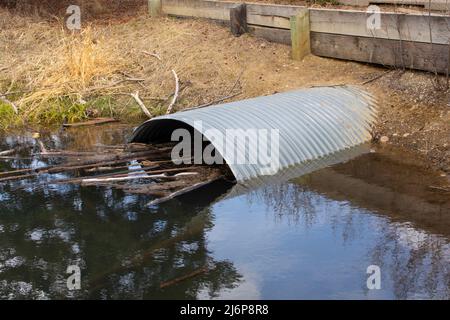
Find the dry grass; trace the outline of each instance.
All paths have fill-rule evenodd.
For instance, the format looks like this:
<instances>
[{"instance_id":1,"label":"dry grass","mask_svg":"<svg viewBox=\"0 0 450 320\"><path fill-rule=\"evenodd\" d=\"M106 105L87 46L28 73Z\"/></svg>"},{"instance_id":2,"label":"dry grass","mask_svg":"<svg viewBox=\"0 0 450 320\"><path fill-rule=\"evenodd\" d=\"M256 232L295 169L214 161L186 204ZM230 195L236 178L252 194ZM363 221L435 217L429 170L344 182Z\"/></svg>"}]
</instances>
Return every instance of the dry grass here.
<instances>
[{"instance_id":1,"label":"dry grass","mask_svg":"<svg viewBox=\"0 0 450 320\"><path fill-rule=\"evenodd\" d=\"M7 7L13 9L16 13L29 15L30 13L34 13L46 18L53 16L64 16L67 8L71 5L79 5L82 9L82 15L83 19L95 19L113 15L135 15L147 5L147 0L6 0L2 0L0 3L0 7Z\"/></svg>"},{"instance_id":2,"label":"dry grass","mask_svg":"<svg viewBox=\"0 0 450 320\"><path fill-rule=\"evenodd\" d=\"M24 70L19 73L23 76L25 72L33 72L34 76L30 79L26 85L30 89L35 88L32 92L23 96L18 102L18 104L25 107L25 114L35 116L41 112L41 108L45 106L49 101L63 97L77 97L80 102L83 95L90 91L104 82L109 83L119 69L125 64L120 57L115 55L116 51L111 51L103 37L94 35L91 27L88 27L79 34L66 34L63 30L58 36L58 44L52 51L50 60L44 63L38 58L32 66L24 66Z\"/></svg>"},{"instance_id":3,"label":"dry grass","mask_svg":"<svg viewBox=\"0 0 450 320\"><path fill-rule=\"evenodd\" d=\"M80 33L70 33L63 29L62 24L56 23L41 22L36 18L19 18L5 11L0 14L1 29L0 34L0 50L4 53L0 60L0 65L5 68L2 80L2 92L18 92L11 95L19 107L21 120L47 120L52 121L52 117L48 118L48 111L64 113L65 108L71 108L78 103L82 106L83 97L87 92L92 92L95 87L110 83L118 70L124 66L124 61L110 45L103 35L89 26ZM75 116L72 120L77 120L83 116Z\"/></svg>"}]
</instances>

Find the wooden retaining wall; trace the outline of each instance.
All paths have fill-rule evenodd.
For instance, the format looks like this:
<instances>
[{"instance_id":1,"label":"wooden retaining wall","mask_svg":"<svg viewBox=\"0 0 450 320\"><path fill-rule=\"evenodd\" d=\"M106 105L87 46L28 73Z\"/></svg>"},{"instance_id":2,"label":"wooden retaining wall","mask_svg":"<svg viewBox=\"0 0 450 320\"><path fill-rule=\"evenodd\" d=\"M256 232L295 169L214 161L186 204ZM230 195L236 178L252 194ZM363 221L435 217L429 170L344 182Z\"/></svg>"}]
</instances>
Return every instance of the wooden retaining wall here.
<instances>
[{"instance_id":1,"label":"wooden retaining wall","mask_svg":"<svg viewBox=\"0 0 450 320\"><path fill-rule=\"evenodd\" d=\"M311 52L315 55L355 61L374 63L383 65L409 68L447 74L449 71L450 59L450 15L421 14L381 13L381 28L376 30L367 29L367 20L370 14L364 11L309 8ZM277 43L291 44L290 18L296 15L306 7L299 6L246 3L247 19L248 30L255 35ZM211 19L229 23L230 17L230 9L240 3L231 2L204 0L160 0L162 12L168 15L182 17L195 17Z\"/></svg>"},{"instance_id":2,"label":"wooden retaining wall","mask_svg":"<svg viewBox=\"0 0 450 320\"><path fill-rule=\"evenodd\" d=\"M422 7L426 9L436 10L443 11L448 11L450 8L450 3L446 0L338 0L339 4L355 6L359 6L366 7L370 4L397 5L396 6L406 5L407 6L409 5Z\"/></svg>"}]
</instances>

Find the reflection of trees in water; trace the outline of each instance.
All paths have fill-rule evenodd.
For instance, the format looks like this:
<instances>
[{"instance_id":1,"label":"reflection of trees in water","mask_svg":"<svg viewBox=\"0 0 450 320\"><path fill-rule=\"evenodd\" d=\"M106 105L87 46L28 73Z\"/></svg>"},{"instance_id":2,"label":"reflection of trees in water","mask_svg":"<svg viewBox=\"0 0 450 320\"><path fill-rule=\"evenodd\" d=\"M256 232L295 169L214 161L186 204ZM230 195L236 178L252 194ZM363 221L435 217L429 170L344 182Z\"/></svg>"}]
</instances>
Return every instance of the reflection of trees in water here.
<instances>
[{"instance_id":1,"label":"reflection of trees in water","mask_svg":"<svg viewBox=\"0 0 450 320\"><path fill-rule=\"evenodd\" d=\"M249 193L247 198L250 203L261 201L265 204L267 211L273 213L278 222L285 221L298 224L310 228L320 221L327 223L332 229L336 237L342 239L343 245L355 243L367 243L366 235L376 234L376 238L369 242L370 246L367 255L371 263L381 267L382 275L387 274L391 278L394 296L399 299L416 298L432 298L448 299L450 295L450 243L447 238L422 231L407 223L393 222L388 215L376 214L361 208L353 207L351 203L344 201L334 201L308 189L303 186L291 183L267 186ZM390 281L385 279L381 281Z\"/></svg>"},{"instance_id":2,"label":"reflection of trees in water","mask_svg":"<svg viewBox=\"0 0 450 320\"><path fill-rule=\"evenodd\" d=\"M376 246L371 250L370 255L375 264L379 265L382 271L385 269L393 280L393 293L397 299L425 298L442 299L448 299L450 296L450 244L448 240L439 236L420 231L407 224L391 223L387 222L379 227L383 229L376 242Z\"/></svg>"},{"instance_id":3,"label":"reflection of trees in water","mask_svg":"<svg viewBox=\"0 0 450 320\"><path fill-rule=\"evenodd\" d=\"M281 183L262 187L256 190L251 191L247 194L246 199L249 204L258 203L263 203L268 212L274 215L275 221L281 221L285 219L290 223L296 224L301 223L308 225L312 225L316 217L315 207L314 202L315 198L313 194L307 190L302 186L294 184Z\"/></svg>"},{"instance_id":4,"label":"reflection of trees in water","mask_svg":"<svg viewBox=\"0 0 450 320\"><path fill-rule=\"evenodd\" d=\"M146 197L123 195L120 191L72 186L51 187L45 186L36 192L30 189L16 189L19 183L1 187L0 192L7 200L0 202L0 298L64 298L68 297L91 298L195 298L199 290L206 291L213 297L223 288L233 288L240 280L240 276L230 262L212 260L205 241L205 230L213 225L209 211L204 209L225 190L217 190L192 203L173 201L155 210L145 209ZM82 291L68 292L66 286L66 267L77 263L82 269ZM160 283L182 276L207 265L213 270L161 290Z\"/></svg>"}]
</instances>

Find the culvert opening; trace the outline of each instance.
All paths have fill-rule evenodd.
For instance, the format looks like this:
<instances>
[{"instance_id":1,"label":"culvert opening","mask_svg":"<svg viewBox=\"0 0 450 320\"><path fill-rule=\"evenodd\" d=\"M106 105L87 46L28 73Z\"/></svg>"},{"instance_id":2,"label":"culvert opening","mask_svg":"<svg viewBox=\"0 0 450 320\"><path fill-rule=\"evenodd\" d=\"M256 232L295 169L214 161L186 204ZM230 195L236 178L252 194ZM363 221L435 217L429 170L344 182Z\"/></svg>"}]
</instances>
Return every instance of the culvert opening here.
<instances>
[{"instance_id":1,"label":"culvert opening","mask_svg":"<svg viewBox=\"0 0 450 320\"><path fill-rule=\"evenodd\" d=\"M215 146L203 133L197 130L191 125L179 120L167 119L158 119L147 122L147 125L139 127L130 142L137 143L143 143L158 146L165 146L172 148L171 153L171 158L175 164L180 164L198 166L209 166L215 169L220 169L225 179L229 181L236 181L236 177L219 150Z\"/></svg>"}]
</instances>

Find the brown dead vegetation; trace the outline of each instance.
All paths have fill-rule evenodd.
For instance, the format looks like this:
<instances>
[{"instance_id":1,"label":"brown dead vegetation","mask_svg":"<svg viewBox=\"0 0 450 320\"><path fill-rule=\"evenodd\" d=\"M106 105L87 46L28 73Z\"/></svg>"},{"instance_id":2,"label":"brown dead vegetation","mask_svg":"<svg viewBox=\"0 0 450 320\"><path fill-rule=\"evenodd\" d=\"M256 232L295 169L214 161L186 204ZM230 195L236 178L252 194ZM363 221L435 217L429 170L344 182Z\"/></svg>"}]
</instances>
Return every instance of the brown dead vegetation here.
<instances>
[{"instance_id":1,"label":"brown dead vegetation","mask_svg":"<svg viewBox=\"0 0 450 320\"><path fill-rule=\"evenodd\" d=\"M132 16L143 9L143 7L147 4L147 0L5 0L0 3L0 6L6 7L12 10L16 13L39 16L44 18L59 17L63 17L66 13L66 9L71 5L77 5L81 7L81 10L83 19L90 19L111 17L115 15L120 17L127 16Z\"/></svg>"}]
</instances>

